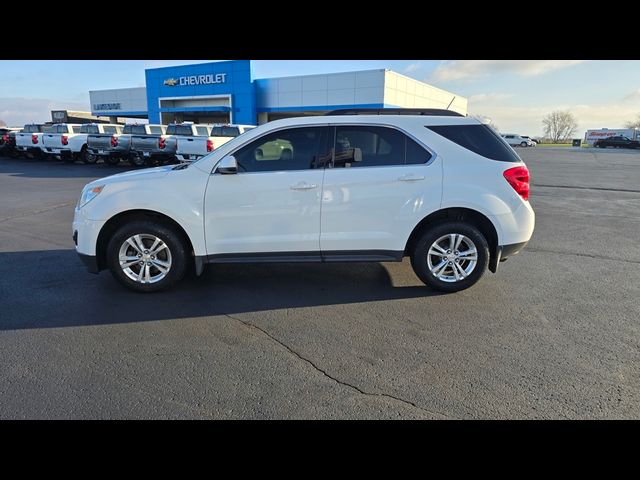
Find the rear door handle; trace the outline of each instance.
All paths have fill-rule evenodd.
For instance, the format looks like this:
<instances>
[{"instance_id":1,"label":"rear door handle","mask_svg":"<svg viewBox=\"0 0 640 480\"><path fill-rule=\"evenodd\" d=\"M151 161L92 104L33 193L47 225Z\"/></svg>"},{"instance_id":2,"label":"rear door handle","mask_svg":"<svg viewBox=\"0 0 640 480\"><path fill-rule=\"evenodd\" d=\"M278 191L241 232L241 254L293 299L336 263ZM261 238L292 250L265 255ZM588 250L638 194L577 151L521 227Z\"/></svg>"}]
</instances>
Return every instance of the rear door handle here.
<instances>
[{"instance_id":1,"label":"rear door handle","mask_svg":"<svg viewBox=\"0 0 640 480\"><path fill-rule=\"evenodd\" d=\"M425 176L412 174L407 174L398 178L399 181L408 182L416 181L420 181L425 179Z\"/></svg>"},{"instance_id":2,"label":"rear door handle","mask_svg":"<svg viewBox=\"0 0 640 480\"><path fill-rule=\"evenodd\" d=\"M293 190L308 190L317 188L317 184L309 184L305 182L299 182L296 184L289 187Z\"/></svg>"}]
</instances>

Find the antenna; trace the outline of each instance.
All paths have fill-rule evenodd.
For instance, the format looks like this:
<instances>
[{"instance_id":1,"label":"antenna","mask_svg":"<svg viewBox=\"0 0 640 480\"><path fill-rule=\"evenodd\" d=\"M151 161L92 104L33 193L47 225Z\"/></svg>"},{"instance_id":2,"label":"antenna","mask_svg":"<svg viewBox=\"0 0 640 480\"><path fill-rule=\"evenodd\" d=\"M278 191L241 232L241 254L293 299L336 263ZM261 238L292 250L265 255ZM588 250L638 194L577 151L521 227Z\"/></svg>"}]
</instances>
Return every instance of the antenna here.
<instances>
[{"instance_id":1,"label":"antenna","mask_svg":"<svg viewBox=\"0 0 640 480\"><path fill-rule=\"evenodd\" d=\"M454 95L446 110L449 110L450 107L456 98L456 96Z\"/></svg>"}]
</instances>

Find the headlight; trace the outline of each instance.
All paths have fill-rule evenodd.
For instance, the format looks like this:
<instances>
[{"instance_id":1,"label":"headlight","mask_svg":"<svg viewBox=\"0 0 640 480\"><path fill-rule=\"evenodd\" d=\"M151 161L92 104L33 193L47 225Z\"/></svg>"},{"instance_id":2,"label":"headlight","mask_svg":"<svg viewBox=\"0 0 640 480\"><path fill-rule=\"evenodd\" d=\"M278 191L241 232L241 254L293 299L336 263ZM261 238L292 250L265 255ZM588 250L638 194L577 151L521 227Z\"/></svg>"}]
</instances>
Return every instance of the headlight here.
<instances>
[{"instance_id":1,"label":"headlight","mask_svg":"<svg viewBox=\"0 0 640 480\"><path fill-rule=\"evenodd\" d=\"M93 199L99 194L101 193L104 188L104 185L97 186L88 186L83 189L81 196L78 203L78 208L81 208Z\"/></svg>"}]
</instances>

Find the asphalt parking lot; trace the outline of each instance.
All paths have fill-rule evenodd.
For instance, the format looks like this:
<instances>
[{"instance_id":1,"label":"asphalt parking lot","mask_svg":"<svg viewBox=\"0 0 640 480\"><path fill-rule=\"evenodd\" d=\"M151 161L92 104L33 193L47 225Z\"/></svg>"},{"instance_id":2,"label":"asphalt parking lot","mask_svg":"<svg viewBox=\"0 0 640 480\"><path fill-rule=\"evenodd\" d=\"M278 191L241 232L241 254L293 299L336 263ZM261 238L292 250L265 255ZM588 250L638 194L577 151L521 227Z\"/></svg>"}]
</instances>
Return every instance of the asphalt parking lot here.
<instances>
[{"instance_id":1,"label":"asphalt parking lot","mask_svg":"<svg viewBox=\"0 0 640 480\"><path fill-rule=\"evenodd\" d=\"M450 295L433 293L418 280L408 263L210 266L201 278L189 277L172 291L150 295L135 294L120 287L107 271L97 276L88 274L74 252L70 229L75 203L85 182L130 168L0 158L0 418L56 419L65 418L339 419L623 419L640 417L640 151L530 148L518 150L533 174L531 202L537 214L536 231L527 248L469 290Z\"/></svg>"}]
</instances>

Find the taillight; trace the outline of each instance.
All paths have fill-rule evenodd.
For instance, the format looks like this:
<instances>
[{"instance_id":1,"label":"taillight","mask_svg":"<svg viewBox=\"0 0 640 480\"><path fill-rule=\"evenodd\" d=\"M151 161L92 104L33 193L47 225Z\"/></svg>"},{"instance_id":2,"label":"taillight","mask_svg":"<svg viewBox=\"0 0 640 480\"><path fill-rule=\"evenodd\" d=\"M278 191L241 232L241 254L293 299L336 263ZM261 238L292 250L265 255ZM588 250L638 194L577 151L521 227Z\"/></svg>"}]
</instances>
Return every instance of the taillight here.
<instances>
[{"instance_id":1,"label":"taillight","mask_svg":"<svg viewBox=\"0 0 640 480\"><path fill-rule=\"evenodd\" d=\"M4 143L8 143L9 141L9 136L8 134L4 134L2 138Z\"/></svg>"},{"instance_id":2,"label":"taillight","mask_svg":"<svg viewBox=\"0 0 640 480\"><path fill-rule=\"evenodd\" d=\"M112 135L110 142L112 147L117 147L118 145L118 140L116 136L114 135Z\"/></svg>"},{"instance_id":3,"label":"taillight","mask_svg":"<svg viewBox=\"0 0 640 480\"><path fill-rule=\"evenodd\" d=\"M214 149L213 141L210 139L208 139L206 144L207 152L212 152Z\"/></svg>"},{"instance_id":4,"label":"taillight","mask_svg":"<svg viewBox=\"0 0 640 480\"><path fill-rule=\"evenodd\" d=\"M507 170L503 172L504 177L507 181L524 200L529 200L530 186L529 184L530 180L529 170L524 166L519 166Z\"/></svg>"},{"instance_id":5,"label":"taillight","mask_svg":"<svg viewBox=\"0 0 640 480\"><path fill-rule=\"evenodd\" d=\"M164 137L161 136L158 141L158 146L160 149L164 149L166 146L165 140Z\"/></svg>"},{"instance_id":6,"label":"taillight","mask_svg":"<svg viewBox=\"0 0 640 480\"><path fill-rule=\"evenodd\" d=\"M68 145L68 136L66 135L62 135L61 137L61 141L62 145Z\"/></svg>"},{"instance_id":7,"label":"taillight","mask_svg":"<svg viewBox=\"0 0 640 480\"><path fill-rule=\"evenodd\" d=\"M36 134L32 134L32 139L31 137L32 144L38 144L38 136Z\"/></svg>"}]
</instances>

